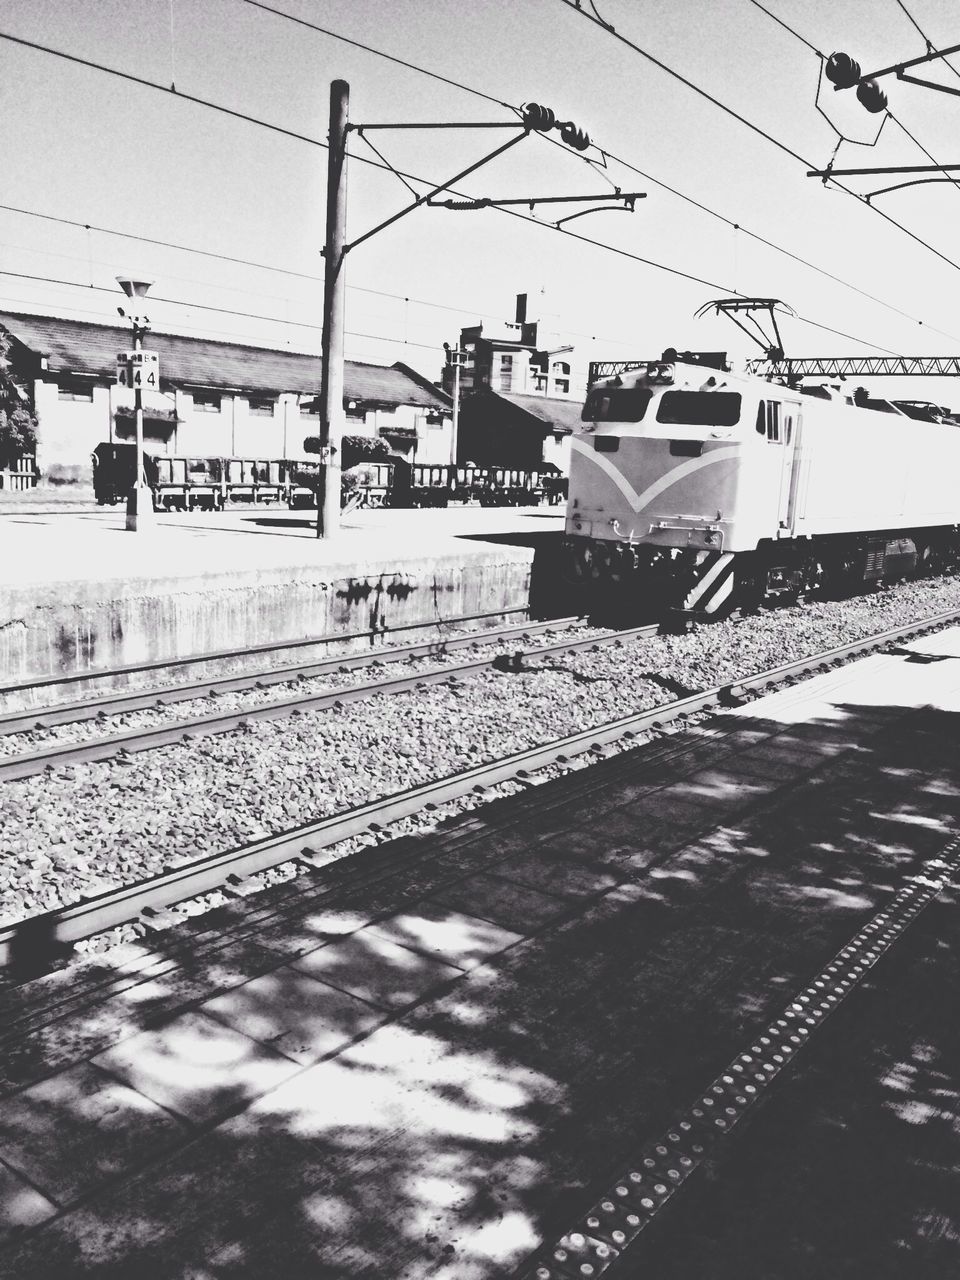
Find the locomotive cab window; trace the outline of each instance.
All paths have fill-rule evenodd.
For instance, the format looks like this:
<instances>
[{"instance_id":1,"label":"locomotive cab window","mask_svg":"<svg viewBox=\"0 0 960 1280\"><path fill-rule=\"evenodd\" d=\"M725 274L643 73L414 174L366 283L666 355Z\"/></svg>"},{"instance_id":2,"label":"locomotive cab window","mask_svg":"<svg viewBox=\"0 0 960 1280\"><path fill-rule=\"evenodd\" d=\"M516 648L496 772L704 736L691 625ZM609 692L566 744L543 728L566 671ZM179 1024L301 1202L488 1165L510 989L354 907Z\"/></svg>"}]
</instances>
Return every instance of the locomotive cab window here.
<instances>
[{"instance_id":1,"label":"locomotive cab window","mask_svg":"<svg viewBox=\"0 0 960 1280\"><path fill-rule=\"evenodd\" d=\"M595 421L641 422L653 391L644 387L633 388L598 388L589 392L581 416L583 420Z\"/></svg>"},{"instance_id":2,"label":"locomotive cab window","mask_svg":"<svg viewBox=\"0 0 960 1280\"><path fill-rule=\"evenodd\" d=\"M690 391L675 390L664 393L658 406L657 421L661 423L716 427L734 425L739 421L741 409L741 394L736 392Z\"/></svg>"}]
</instances>

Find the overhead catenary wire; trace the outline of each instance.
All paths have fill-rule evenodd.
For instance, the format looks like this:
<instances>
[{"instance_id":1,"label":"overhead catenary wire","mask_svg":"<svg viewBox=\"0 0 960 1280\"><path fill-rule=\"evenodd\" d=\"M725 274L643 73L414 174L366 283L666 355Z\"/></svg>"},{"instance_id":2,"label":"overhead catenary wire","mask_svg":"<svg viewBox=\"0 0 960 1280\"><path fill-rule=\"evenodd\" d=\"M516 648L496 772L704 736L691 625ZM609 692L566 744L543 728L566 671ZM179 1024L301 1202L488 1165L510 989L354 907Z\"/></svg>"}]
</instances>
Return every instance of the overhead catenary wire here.
<instances>
[{"instance_id":1,"label":"overhead catenary wire","mask_svg":"<svg viewBox=\"0 0 960 1280\"><path fill-rule=\"evenodd\" d=\"M807 39L758 0L747 0L764 14L803 44L820 58L824 57L821 51Z\"/></svg>"},{"instance_id":2,"label":"overhead catenary wire","mask_svg":"<svg viewBox=\"0 0 960 1280\"><path fill-rule=\"evenodd\" d=\"M152 81L109 67L104 64L72 55L59 50L17 37L5 32L0 31L0 39L5 39L32 49L50 54L91 69L98 70L164 93L215 110L248 122L325 149L327 144L322 141L269 123L235 110L192 95L185 94ZM614 253L696 283L703 284L712 289L725 289L729 292L727 287L702 278L655 260L637 255L575 232L544 222L537 218L531 217L510 209L498 209L497 212L553 230L577 240ZM610 31L613 35L686 84L744 123L750 128L766 137L777 146L804 164L810 163L758 127L754 125L698 87L663 64L617 33ZM797 316L803 322L854 341L860 341L875 350L889 351L890 349L856 338L849 334L805 317ZM382 169L387 167L367 157L355 156L358 160ZM584 16L604 29L609 30L606 24L583 12ZM953 266L959 266L935 250L931 250L937 255ZM219 310L224 314L251 314L239 312L228 312L224 309L205 308L214 311ZM562 0L563 3L582 13L571 0ZM412 177L414 181L424 182L428 181L406 173L405 177ZM900 224L885 214L881 214L885 219L899 226ZM856 197L855 193L837 183L838 187ZM911 233L907 232L913 239L920 239ZM267 320L276 318L262 317ZM293 19L288 14L283 16ZM199 307L202 304L191 304ZM463 193L453 192L458 195ZM302 322L290 322L297 324Z\"/></svg>"},{"instance_id":3,"label":"overhead catenary wire","mask_svg":"<svg viewBox=\"0 0 960 1280\"><path fill-rule=\"evenodd\" d=\"M960 191L960 182L949 174L944 166L939 162L935 158L907 127L903 123L900 119L887 109L887 115L918 148L945 177L946 181L950 182L956 188Z\"/></svg>"},{"instance_id":4,"label":"overhead catenary wire","mask_svg":"<svg viewBox=\"0 0 960 1280\"><path fill-rule=\"evenodd\" d=\"M309 282L322 284L323 276L171 242L155 239L136 233L104 227L20 207L0 204L0 210L40 219L67 226L175 250L229 263L279 273ZM496 320L503 319L500 315L469 305L444 303L355 284L347 284L348 291L360 293L468 317ZM185 277L171 277L207 287L247 293L253 296L276 297L282 296L265 294ZM622 339L575 331L564 327L561 332L570 336L625 345ZM84 260L72 255L55 253L51 255L77 261ZM50 253L46 249L27 252ZM352 157L362 161L364 157Z\"/></svg>"},{"instance_id":5,"label":"overhead catenary wire","mask_svg":"<svg viewBox=\"0 0 960 1280\"><path fill-rule=\"evenodd\" d=\"M241 0L252 7L265 11L290 22L322 34L421 74L485 100L493 104L512 110L511 104L443 75L380 50L302 18L256 0Z\"/></svg>"},{"instance_id":6,"label":"overhead catenary wire","mask_svg":"<svg viewBox=\"0 0 960 1280\"><path fill-rule=\"evenodd\" d=\"M892 120L937 169L946 175L947 180L960 190L960 182L948 175L946 170L912 132L887 108L885 112L886 117ZM763 12L775 22L786 30L796 39L814 52L822 62L825 56L812 45L810 41L784 22L757 0L747 0ZM933 46L911 17L904 5L900 4L901 9L906 13L927 44L928 53L933 51ZM899 4L901 0L895 0Z\"/></svg>"},{"instance_id":7,"label":"overhead catenary wire","mask_svg":"<svg viewBox=\"0 0 960 1280\"><path fill-rule=\"evenodd\" d=\"M217 314L271 322L321 332L323 327L319 324L216 306L156 295L151 295L150 302L161 302L200 311L209 311ZM92 291L116 295L116 289L112 287L67 280L53 277L0 269L0 276ZM393 338L382 335L352 333L348 336L394 342L398 344L421 347L436 352L436 344L421 343L401 338Z\"/></svg>"},{"instance_id":8,"label":"overhead catenary wire","mask_svg":"<svg viewBox=\"0 0 960 1280\"><path fill-rule=\"evenodd\" d=\"M957 336L927 324L896 306L880 298L757 233L641 169L614 153L594 144L605 160L609 158L630 171L668 191L673 195L723 222L729 227L875 303L954 342L960 342ZM280 18L316 31L330 38L360 48L373 55L415 70L426 76L454 86L469 95L504 106L516 112L520 109L460 81L455 81L423 66L399 59L388 53L255 0L241 0ZM764 6L756 6L821 57L813 45ZM565 150L564 144L548 135L538 135L542 140ZM600 172L599 166L587 156L581 155L580 159L591 166L593 171ZM612 186L617 186L607 177Z\"/></svg>"},{"instance_id":9,"label":"overhead catenary wire","mask_svg":"<svg viewBox=\"0 0 960 1280\"><path fill-rule=\"evenodd\" d=\"M907 18L924 41L928 53L935 53L935 47L931 41L902 1L903 0L895 0L895 2ZM960 78L960 71L945 57L941 57L941 61L952 71L954 75Z\"/></svg>"},{"instance_id":10,"label":"overhead catenary wire","mask_svg":"<svg viewBox=\"0 0 960 1280\"><path fill-rule=\"evenodd\" d=\"M65 60L72 63L110 75L146 88L157 90L174 98L193 103L302 142L321 147L327 146L321 140L283 127L200 97L182 92L175 88L90 60L4 32L0 31L0 39Z\"/></svg>"},{"instance_id":11,"label":"overhead catenary wire","mask_svg":"<svg viewBox=\"0 0 960 1280\"><path fill-rule=\"evenodd\" d=\"M780 151L808 168L815 166L792 148L747 118L622 34L582 9L576 0L558 0L564 5L684 85L722 111L768 142ZM955 261L881 209L867 201L864 196L832 178L831 182L834 188L846 194L899 230L952 268L960 271L960 264Z\"/></svg>"},{"instance_id":12,"label":"overhead catenary wire","mask_svg":"<svg viewBox=\"0 0 960 1280\"><path fill-rule=\"evenodd\" d=\"M208 341L224 341L241 345L256 346L258 334L248 332L228 334L211 339L209 327L197 327L178 321L177 326L177 334L196 334ZM58 311L65 312L76 315L93 317L93 322L104 324L103 312L66 303L58 303ZM35 299L14 297L8 294L0 295L0 310L7 310L20 306L37 309L41 304ZM361 339L365 339L399 344L400 340L382 335L369 335L348 331L346 336ZM291 351L289 341L282 347L266 348L272 350ZM299 351L292 351L291 354L306 354ZM348 354L347 359L356 358ZM430 350L435 351L435 347L431 345ZM18 314L33 314L21 312ZM123 332L119 327L117 332Z\"/></svg>"}]
</instances>

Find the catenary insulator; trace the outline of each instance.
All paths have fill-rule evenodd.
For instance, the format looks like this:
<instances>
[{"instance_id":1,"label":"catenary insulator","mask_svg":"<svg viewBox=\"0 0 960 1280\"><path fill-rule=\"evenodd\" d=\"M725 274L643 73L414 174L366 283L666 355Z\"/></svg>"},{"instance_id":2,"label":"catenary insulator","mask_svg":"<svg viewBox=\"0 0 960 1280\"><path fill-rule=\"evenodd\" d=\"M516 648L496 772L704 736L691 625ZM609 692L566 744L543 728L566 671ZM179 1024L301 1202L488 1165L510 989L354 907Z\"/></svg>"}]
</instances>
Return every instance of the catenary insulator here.
<instances>
[{"instance_id":1,"label":"catenary insulator","mask_svg":"<svg viewBox=\"0 0 960 1280\"><path fill-rule=\"evenodd\" d=\"M527 103L522 108L522 115L525 128L541 131L548 131L556 125L556 116L554 110L536 103Z\"/></svg>"},{"instance_id":2,"label":"catenary insulator","mask_svg":"<svg viewBox=\"0 0 960 1280\"><path fill-rule=\"evenodd\" d=\"M561 137L563 141L577 151L585 151L590 145L590 139L586 131L580 129L571 122L566 122L560 128Z\"/></svg>"},{"instance_id":3,"label":"catenary insulator","mask_svg":"<svg viewBox=\"0 0 960 1280\"><path fill-rule=\"evenodd\" d=\"M861 66L849 55L842 52L834 52L827 61L825 71L827 78L839 89L850 88L859 81L861 74Z\"/></svg>"},{"instance_id":4,"label":"catenary insulator","mask_svg":"<svg viewBox=\"0 0 960 1280\"><path fill-rule=\"evenodd\" d=\"M861 104L869 113L876 114L886 109L888 101L886 93L882 90L876 80L868 80L858 85L856 95Z\"/></svg>"}]
</instances>

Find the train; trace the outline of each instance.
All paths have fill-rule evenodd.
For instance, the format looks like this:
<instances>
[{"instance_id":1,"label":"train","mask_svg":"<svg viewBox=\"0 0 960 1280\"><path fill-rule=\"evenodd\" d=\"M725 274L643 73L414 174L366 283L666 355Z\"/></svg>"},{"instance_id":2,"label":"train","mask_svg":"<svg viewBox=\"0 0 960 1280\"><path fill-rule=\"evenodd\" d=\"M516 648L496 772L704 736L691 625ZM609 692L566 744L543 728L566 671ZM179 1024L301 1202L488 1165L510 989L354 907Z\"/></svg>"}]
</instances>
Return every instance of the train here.
<instances>
[{"instance_id":1,"label":"train","mask_svg":"<svg viewBox=\"0 0 960 1280\"><path fill-rule=\"evenodd\" d=\"M513 468L416 464L397 459L390 461L362 462L343 472L341 499L343 507L445 507L452 502L476 502L484 506L528 506L562 503L566 496L566 478L548 465L541 472ZM144 470L157 510L222 510L231 505L272 505L292 508L316 506L318 463L310 460L231 457L155 455L145 451ZM134 480L135 452L133 444L101 442L92 453L94 495L100 505L124 502Z\"/></svg>"},{"instance_id":2,"label":"train","mask_svg":"<svg viewBox=\"0 0 960 1280\"><path fill-rule=\"evenodd\" d=\"M826 383L794 386L731 370L724 359L667 349L659 361L631 362L589 387L582 414L582 429L573 435L564 546L566 570L598 599L615 597L652 613L704 619L818 594L843 594L909 576L953 571L960 560L960 421L941 408L914 401L898 403Z\"/></svg>"}]
</instances>

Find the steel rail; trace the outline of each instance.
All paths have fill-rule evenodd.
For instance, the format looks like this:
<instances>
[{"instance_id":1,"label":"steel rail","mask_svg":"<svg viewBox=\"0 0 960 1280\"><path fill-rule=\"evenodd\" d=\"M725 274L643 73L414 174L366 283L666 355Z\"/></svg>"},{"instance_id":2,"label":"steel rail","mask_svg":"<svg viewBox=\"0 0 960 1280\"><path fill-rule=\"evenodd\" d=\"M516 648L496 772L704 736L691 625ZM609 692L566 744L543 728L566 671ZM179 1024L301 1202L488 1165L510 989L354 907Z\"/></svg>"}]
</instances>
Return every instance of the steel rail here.
<instances>
[{"instance_id":1,"label":"steel rail","mask_svg":"<svg viewBox=\"0 0 960 1280\"><path fill-rule=\"evenodd\" d=\"M0 966L16 958L19 936L43 937L49 947L65 946L222 887L229 879L242 879L285 862L313 856L317 851L417 813L512 780L523 780L532 772L589 752L602 754L605 747L679 719L719 707L751 692L760 692L777 683L826 668L958 621L960 610L953 610L785 664L551 742L391 795L230 851L213 854L143 881L121 887L0 929Z\"/></svg>"},{"instance_id":2,"label":"steel rail","mask_svg":"<svg viewBox=\"0 0 960 1280\"><path fill-rule=\"evenodd\" d=\"M659 629L656 623L604 636L592 636L578 640L565 640L531 650L519 651L511 657L497 654L451 667L441 667L384 680L373 681L321 691L176 721L166 725L91 738L81 742L58 743L40 750L0 757L0 783L26 778L59 766L99 761L239 728L252 720L271 719L338 706L380 695L394 695L429 685L455 682L480 672L510 665L507 669L520 670L526 664L537 664L546 658L558 654L623 643L628 639L657 634Z\"/></svg>"},{"instance_id":3,"label":"steel rail","mask_svg":"<svg viewBox=\"0 0 960 1280\"><path fill-rule=\"evenodd\" d=\"M452 650L511 640L571 626L582 620L572 616L542 622L518 624L485 632L472 632L462 636L418 642L355 654L337 656L238 673L228 676L213 676L181 683L132 691L111 692L98 697L0 714L0 736L139 710L165 706L193 698L258 688L378 664L388 664L422 656L438 657Z\"/></svg>"},{"instance_id":4,"label":"steel rail","mask_svg":"<svg viewBox=\"0 0 960 1280\"><path fill-rule=\"evenodd\" d=\"M362 632L335 634L271 642L237 649L221 650L178 658L153 660L110 668L60 674L10 682L0 684L0 696L27 690L101 680L144 672L234 659L260 653L267 653L342 642L370 640L372 635L370 629ZM519 613L526 613L526 609L517 608L508 610L414 623L395 628L397 632L422 630L428 627L456 626L468 622L477 621ZM559 618L555 623L567 621Z\"/></svg>"}]
</instances>

